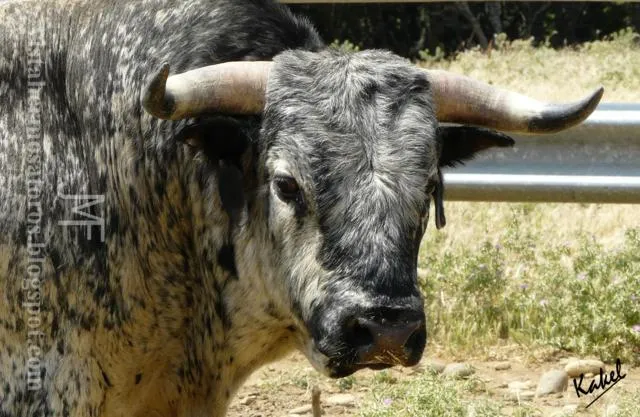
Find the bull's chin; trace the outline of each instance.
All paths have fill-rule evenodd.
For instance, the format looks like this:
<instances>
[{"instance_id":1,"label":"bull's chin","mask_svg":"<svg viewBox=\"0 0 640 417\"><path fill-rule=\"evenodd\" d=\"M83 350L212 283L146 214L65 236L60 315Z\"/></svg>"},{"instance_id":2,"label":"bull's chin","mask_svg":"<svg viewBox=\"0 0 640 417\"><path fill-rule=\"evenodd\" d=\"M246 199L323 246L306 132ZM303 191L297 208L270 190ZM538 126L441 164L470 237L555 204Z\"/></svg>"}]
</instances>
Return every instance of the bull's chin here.
<instances>
[{"instance_id":1,"label":"bull's chin","mask_svg":"<svg viewBox=\"0 0 640 417\"><path fill-rule=\"evenodd\" d=\"M421 354L414 357L408 358L404 361L391 361L392 363L367 361L369 362L356 362L351 360L347 357L330 357L319 350L314 342L307 343L303 351L307 358L315 369L324 375L328 377L337 379L349 376L358 371L363 369L380 370L386 369L395 366L403 366L407 367L416 365L420 361Z\"/></svg>"},{"instance_id":2,"label":"bull's chin","mask_svg":"<svg viewBox=\"0 0 640 417\"><path fill-rule=\"evenodd\" d=\"M366 363L350 363L330 358L316 349L314 344L309 344L304 352L307 357L316 370L328 377L336 379L346 377L360 370L365 369L380 370L389 368L397 364L379 363L374 363L370 362Z\"/></svg>"},{"instance_id":3,"label":"bull's chin","mask_svg":"<svg viewBox=\"0 0 640 417\"><path fill-rule=\"evenodd\" d=\"M366 363L364 364L355 364L334 366L329 368L328 376L336 379L345 377L349 376L358 371L364 369L381 370L389 368L395 366L394 364L376 363Z\"/></svg>"}]
</instances>

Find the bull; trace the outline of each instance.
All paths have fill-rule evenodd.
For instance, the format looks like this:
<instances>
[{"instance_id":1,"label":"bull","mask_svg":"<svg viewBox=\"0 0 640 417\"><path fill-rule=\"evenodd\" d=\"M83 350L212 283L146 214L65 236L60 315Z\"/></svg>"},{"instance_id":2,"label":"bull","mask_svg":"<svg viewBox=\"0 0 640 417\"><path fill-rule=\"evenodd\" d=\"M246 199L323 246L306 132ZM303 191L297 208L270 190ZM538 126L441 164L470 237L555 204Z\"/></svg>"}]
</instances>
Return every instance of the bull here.
<instances>
[{"instance_id":1,"label":"bull","mask_svg":"<svg viewBox=\"0 0 640 417\"><path fill-rule=\"evenodd\" d=\"M417 364L426 344L425 314L416 276L417 251L433 204L437 227L444 226L442 167L459 164L486 148L512 146L513 140L502 132L543 133L565 129L587 118L601 98L602 89L571 105L551 105L445 72L423 70L388 52L374 50L348 54L327 48L311 24L271 0L37 0L2 2L0 15L0 416L222 416L234 392L253 370L298 348L321 373L340 378L361 369ZM454 122L463 126L441 126L440 122Z\"/></svg>"}]
</instances>

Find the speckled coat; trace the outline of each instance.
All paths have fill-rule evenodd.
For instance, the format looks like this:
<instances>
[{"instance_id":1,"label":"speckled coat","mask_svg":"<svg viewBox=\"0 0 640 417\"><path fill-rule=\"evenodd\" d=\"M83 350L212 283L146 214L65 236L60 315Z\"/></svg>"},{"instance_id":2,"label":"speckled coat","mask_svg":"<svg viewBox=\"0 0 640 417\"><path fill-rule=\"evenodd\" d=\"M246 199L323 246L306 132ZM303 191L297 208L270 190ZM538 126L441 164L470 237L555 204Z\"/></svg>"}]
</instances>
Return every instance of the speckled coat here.
<instances>
[{"instance_id":1,"label":"speckled coat","mask_svg":"<svg viewBox=\"0 0 640 417\"><path fill-rule=\"evenodd\" d=\"M233 148L223 155L211 155L173 140L186 124L156 121L141 110L140 95L148 75L168 61L176 72L224 61L266 59L287 48L319 49L322 44L312 27L270 1L204 0L129 0L33 1L0 2L0 416L210 416L223 414L230 396L243 378L258 365L290 349L291 329L276 307L252 281L238 280L228 215L223 212L216 185L220 162L223 158L242 164L252 160ZM104 202L88 206L85 211L105 221L103 227L60 226L61 221L79 219L75 203L63 195L104 195ZM243 121L241 130L233 120L221 120L209 134L215 140L234 142L230 135L256 131L257 122Z\"/></svg>"},{"instance_id":2,"label":"speckled coat","mask_svg":"<svg viewBox=\"0 0 640 417\"><path fill-rule=\"evenodd\" d=\"M424 311L416 275L418 248L425 229L432 198L435 202L438 227L444 225L440 165L453 165L487 147L513 145L511 138L484 130L438 128L430 84L424 73L407 61L382 50L345 53L326 49L311 25L270 0L11 0L0 3L0 417L63 416L80 417L223 416L234 391L253 370L293 349L301 350L318 370L336 378L371 365L389 366L399 362L385 359L358 362L358 349L368 344L369 335L355 332L356 319L395 320L406 312L417 326L402 349L410 345L404 365L418 362L426 343ZM274 60L268 82L265 108L261 115L237 117L210 114L175 122L157 120L145 112L140 103L150 77L166 62L176 74L222 61ZM281 190L278 178L294 181L293 196Z\"/></svg>"}]
</instances>

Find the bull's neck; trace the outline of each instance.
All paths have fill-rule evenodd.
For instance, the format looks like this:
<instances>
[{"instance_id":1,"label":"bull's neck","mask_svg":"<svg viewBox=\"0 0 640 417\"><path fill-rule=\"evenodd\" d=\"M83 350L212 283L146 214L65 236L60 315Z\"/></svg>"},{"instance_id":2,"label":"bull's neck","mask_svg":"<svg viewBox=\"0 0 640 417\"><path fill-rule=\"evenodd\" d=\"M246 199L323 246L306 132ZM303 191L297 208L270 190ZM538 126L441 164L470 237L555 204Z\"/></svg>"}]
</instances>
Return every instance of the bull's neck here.
<instances>
[{"instance_id":1,"label":"bull's neck","mask_svg":"<svg viewBox=\"0 0 640 417\"><path fill-rule=\"evenodd\" d=\"M222 209L215 186L196 180L196 170L185 170L178 151L178 160L157 167L147 164L144 179L122 176L123 171L133 175L134 169L117 169L120 175L111 179L114 190L120 190L126 183L135 182L140 198L125 198L116 192L109 192L108 201L117 202L120 232L114 234L118 241L110 241L110 264L120 266L111 270L109 281L126 289L122 304L127 316L111 331L100 333L98 346L111 346L101 350L101 364L113 387L107 397L107 409L116 413L123 398L136 399L141 411L156 410L161 415L223 415L234 393L248 376L262 365L277 359L291 350L295 344L294 324L286 314L286 309L276 301L280 289L273 265L274 259L261 209L256 207L239 228L232 232L229 218ZM114 332L120 335L117 340L114 347ZM163 175L157 175L156 169L163 169Z\"/></svg>"}]
</instances>

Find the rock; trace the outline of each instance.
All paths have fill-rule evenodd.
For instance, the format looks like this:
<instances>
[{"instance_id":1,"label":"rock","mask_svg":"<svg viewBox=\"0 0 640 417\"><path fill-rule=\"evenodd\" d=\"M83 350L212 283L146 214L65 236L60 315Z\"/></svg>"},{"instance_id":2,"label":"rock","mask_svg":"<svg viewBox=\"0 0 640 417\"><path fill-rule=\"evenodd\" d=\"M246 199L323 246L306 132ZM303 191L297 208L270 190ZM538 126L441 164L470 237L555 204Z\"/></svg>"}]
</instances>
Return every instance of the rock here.
<instances>
[{"instance_id":1,"label":"rock","mask_svg":"<svg viewBox=\"0 0 640 417\"><path fill-rule=\"evenodd\" d=\"M550 394L559 393L566 391L568 384L568 376L566 372L562 370L552 370L543 374L540 378L536 392L536 396L540 397L545 396Z\"/></svg>"},{"instance_id":2,"label":"rock","mask_svg":"<svg viewBox=\"0 0 640 417\"><path fill-rule=\"evenodd\" d=\"M533 391L525 390L510 390L507 395L507 398L513 401L519 402L526 401L530 401L535 397L535 393Z\"/></svg>"},{"instance_id":3,"label":"rock","mask_svg":"<svg viewBox=\"0 0 640 417\"><path fill-rule=\"evenodd\" d=\"M475 373L475 369L470 365L463 363L451 363L446 366L443 371L442 375L448 378L459 379L465 378Z\"/></svg>"},{"instance_id":4,"label":"rock","mask_svg":"<svg viewBox=\"0 0 640 417\"><path fill-rule=\"evenodd\" d=\"M578 377L582 374L591 373L595 375L600 373L600 369L605 367L604 363L598 360L576 360L568 362L565 366L565 370L569 377L573 378Z\"/></svg>"},{"instance_id":5,"label":"rock","mask_svg":"<svg viewBox=\"0 0 640 417\"><path fill-rule=\"evenodd\" d=\"M531 400L535 397L535 393L531 390L535 385L532 381L529 380L525 381L513 381L507 384L508 390L506 398L516 402L527 401Z\"/></svg>"},{"instance_id":6,"label":"rock","mask_svg":"<svg viewBox=\"0 0 640 417\"><path fill-rule=\"evenodd\" d=\"M619 407L615 404L610 404L606 407L605 411L604 416L609 417L614 417L618 415L619 413Z\"/></svg>"},{"instance_id":7,"label":"rock","mask_svg":"<svg viewBox=\"0 0 640 417\"><path fill-rule=\"evenodd\" d=\"M289 411L290 416L291 415L300 415L307 414L312 412L312 405L308 404L293 409Z\"/></svg>"},{"instance_id":8,"label":"rock","mask_svg":"<svg viewBox=\"0 0 640 417\"><path fill-rule=\"evenodd\" d=\"M498 371L507 370L511 368L511 364L508 362L499 362L494 365L494 369Z\"/></svg>"},{"instance_id":9,"label":"rock","mask_svg":"<svg viewBox=\"0 0 640 417\"><path fill-rule=\"evenodd\" d=\"M332 405L349 406L354 406L357 401L357 397L351 394L345 393L343 394L336 394L329 397L326 400L327 403Z\"/></svg>"},{"instance_id":10,"label":"rock","mask_svg":"<svg viewBox=\"0 0 640 417\"><path fill-rule=\"evenodd\" d=\"M255 401L256 397L257 396L248 396L242 399L238 402L242 405L249 405L251 404Z\"/></svg>"},{"instance_id":11,"label":"rock","mask_svg":"<svg viewBox=\"0 0 640 417\"><path fill-rule=\"evenodd\" d=\"M517 390L524 391L522 390L527 390L534 387L535 385L532 381L528 380L528 381L521 382L519 381L515 381L508 383L507 387L511 390L513 391Z\"/></svg>"},{"instance_id":12,"label":"rock","mask_svg":"<svg viewBox=\"0 0 640 417\"><path fill-rule=\"evenodd\" d=\"M424 370L426 370L433 374L442 374L446 367L446 364L443 362L437 361L431 361L424 365Z\"/></svg>"}]
</instances>

